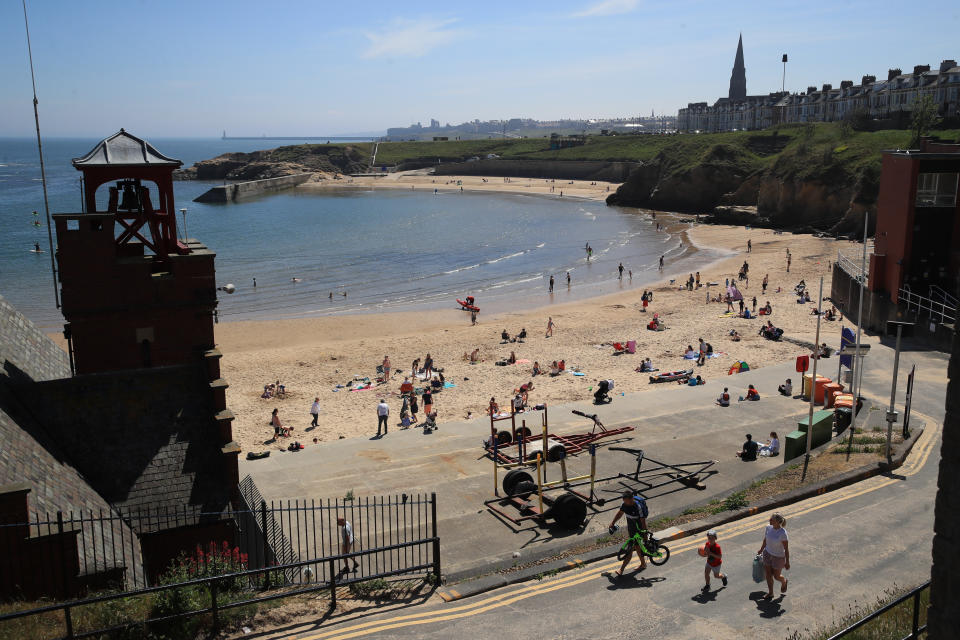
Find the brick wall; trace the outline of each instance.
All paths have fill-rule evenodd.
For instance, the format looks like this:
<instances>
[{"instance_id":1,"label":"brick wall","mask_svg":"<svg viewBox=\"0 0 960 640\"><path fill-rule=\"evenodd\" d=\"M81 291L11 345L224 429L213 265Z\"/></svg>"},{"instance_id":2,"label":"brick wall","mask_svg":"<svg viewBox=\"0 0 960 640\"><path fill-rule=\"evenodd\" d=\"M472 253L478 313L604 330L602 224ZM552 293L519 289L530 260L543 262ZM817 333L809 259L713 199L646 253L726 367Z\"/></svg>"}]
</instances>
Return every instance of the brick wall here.
<instances>
[{"instance_id":1,"label":"brick wall","mask_svg":"<svg viewBox=\"0 0 960 640\"><path fill-rule=\"evenodd\" d=\"M68 354L52 341L0 295L0 368L0 375L16 376L22 373L34 381L46 380L69 377L70 373Z\"/></svg>"}]
</instances>

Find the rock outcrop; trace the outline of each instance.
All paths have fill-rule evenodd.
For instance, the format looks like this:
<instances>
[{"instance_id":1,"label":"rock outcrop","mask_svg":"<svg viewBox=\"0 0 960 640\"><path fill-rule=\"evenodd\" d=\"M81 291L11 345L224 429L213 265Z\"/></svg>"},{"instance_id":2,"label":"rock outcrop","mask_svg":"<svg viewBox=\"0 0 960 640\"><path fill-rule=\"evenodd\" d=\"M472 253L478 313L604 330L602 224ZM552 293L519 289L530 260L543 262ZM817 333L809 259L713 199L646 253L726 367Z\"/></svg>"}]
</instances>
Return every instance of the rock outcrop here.
<instances>
[{"instance_id":1,"label":"rock outcrop","mask_svg":"<svg viewBox=\"0 0 960 640\"><path fill-rule=\"evenodd\" d=\"M175 172L175 177L184 180L257 180L306 173L355 173L367 170L367 157L365 152L351 146L327 145L295 145L247 153L229 153L195 163L192 167Z\"/></svg>"}]
</instances>

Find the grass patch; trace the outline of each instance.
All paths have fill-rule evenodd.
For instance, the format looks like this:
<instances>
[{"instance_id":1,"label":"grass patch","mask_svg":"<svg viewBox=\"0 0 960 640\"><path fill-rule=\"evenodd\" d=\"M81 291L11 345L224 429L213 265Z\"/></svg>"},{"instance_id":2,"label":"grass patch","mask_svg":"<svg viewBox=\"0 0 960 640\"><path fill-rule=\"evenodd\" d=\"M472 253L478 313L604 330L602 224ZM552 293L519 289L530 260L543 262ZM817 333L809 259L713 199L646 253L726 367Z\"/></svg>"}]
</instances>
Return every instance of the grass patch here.
<instances>
[{"instance_id":1,"label":"grass patch","mask_svg":"<svg viewBox=\"0 0 960 640\"><path fill-rule=\"evenodd\" d=\"M840 613L834 612L834 623L815 629L796 630L786 636L786 640L825 640L907 593L911 589L899 589L895 587L887 590L872 603L859 604L855 602ZM864 626L844 637L849 640L887 640L904 638L912 632L913 599L910 598ZM926 624L930 590L926 589L920 594L919 626Z\"/></svg>"}]
</instances>

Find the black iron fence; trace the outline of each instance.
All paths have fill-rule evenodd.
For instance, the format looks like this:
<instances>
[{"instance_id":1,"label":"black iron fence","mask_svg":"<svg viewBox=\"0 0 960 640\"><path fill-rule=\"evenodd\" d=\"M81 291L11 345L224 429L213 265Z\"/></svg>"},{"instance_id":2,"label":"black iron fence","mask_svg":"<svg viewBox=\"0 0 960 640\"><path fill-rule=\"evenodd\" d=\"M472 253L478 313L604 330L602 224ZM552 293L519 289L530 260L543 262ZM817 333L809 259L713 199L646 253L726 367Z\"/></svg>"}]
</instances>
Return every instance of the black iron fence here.
<instances>
[{"instance_id":1,"label":"black iron fence","mask_svg":"<svg viewBox=\"0 0 960 640\"><path fill-rule=\"evenodd\" d=\"M902 640L918 640L926 631L926 622L921 623L921 615L925 612L928 602L923 602L925 594L929 600L930 580L884 606L832 636L827 640L839 640L849 636L860 630L867 625L876 621L885 615L895 615L891 613L906 601L911 600L911 614L909 623L897 621L892 622L890 631L883 633L884 637L902 637ZM909 628L909 633L904 636L898 635Z\"/></svg>"},{"instance_id":2,"label":"black iron fence","mask_svg":"<svg viewBox=\"0 0 960 640\"><path fill-rule=\"evenodd\" d=\"M345 529L353 530L350 551L370 551L358 557L356 570L351 566L351 577L364 578L434 563L432 548L419 542L436 536L435 496L420 494L316 500L265 501L248 475L239 486L246 508L213 513L190 507L59 512L55 514L35 514L30 522L0 522L0 598L33 599L37 597L68 598L103 589L134 590L155 586L181 557L203 561L210 544L229 550L247 570L284 566L284 583L323 582L331 580L328 565L317 560L343 554Z\"/></svg>"}]
</instances>

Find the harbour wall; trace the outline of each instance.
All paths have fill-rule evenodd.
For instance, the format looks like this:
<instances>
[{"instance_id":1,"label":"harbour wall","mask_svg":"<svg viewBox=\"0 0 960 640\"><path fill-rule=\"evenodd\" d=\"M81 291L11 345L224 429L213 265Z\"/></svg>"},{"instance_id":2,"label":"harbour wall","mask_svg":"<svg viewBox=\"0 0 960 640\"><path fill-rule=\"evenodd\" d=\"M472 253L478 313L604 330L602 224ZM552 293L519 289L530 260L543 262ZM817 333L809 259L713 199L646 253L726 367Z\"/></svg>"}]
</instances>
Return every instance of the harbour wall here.
<instances>
[{"instance_id":1,"label":"harbour wall","mask_svg":"<svg viewBox=\"0 0 960 640\"><path fill-rule=\"evenodd\" d=\"M216 186L194 199L195 202L216 203L224 203L231 202L245 198L271 193L294 187L307 181L314 175L310 173L299 174Z\"/></svg>"}]
</instances>

